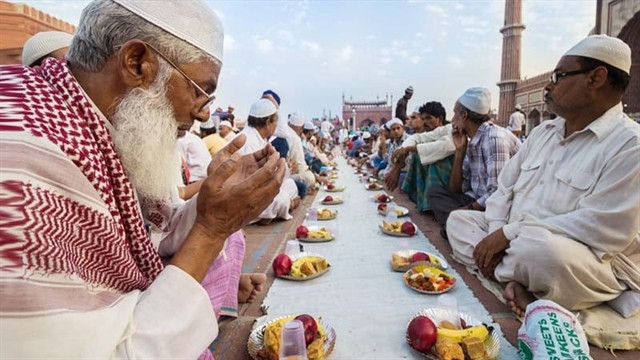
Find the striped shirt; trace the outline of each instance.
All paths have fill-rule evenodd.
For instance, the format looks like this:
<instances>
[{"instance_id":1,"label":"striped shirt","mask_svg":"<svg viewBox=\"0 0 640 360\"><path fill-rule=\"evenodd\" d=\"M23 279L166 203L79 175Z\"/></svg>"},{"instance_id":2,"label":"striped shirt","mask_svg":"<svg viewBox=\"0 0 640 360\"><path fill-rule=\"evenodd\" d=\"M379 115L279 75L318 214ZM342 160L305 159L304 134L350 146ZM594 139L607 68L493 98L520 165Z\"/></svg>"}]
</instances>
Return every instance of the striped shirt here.
<instances>
[{"instance_id":1,"label":"striped shirt","mask_svg":"<svg viewBox=\"0 0 640 360\"><path fill-rule=\"evenodd\" d=\"M484 208L487 198L497 189L498 183L497 179L500 172L507 162L520 149L520 141L509 131L504 128L489 122L484 122L478 129L475 135L468 145L463 163L462 176L463 176L462 191L466 194L476 199L477 203Z\"/></svg>"}]
</instances>

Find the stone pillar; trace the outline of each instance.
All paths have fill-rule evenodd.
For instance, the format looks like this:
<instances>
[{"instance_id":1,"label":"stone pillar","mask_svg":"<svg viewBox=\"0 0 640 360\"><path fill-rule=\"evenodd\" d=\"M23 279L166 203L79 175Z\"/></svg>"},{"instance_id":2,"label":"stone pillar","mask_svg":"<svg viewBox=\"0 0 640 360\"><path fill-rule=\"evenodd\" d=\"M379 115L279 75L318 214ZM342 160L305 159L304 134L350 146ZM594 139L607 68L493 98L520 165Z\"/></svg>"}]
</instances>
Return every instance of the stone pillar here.
<instances>
[{"instance_id":1,"label":"stone pillar","mask_svg":"<svg viewBox=\"0 0 640 360\"><path fill-rule=\"evenodd\" d=\"M504 27L499 30L503 35L502 59L501 68L501 79L497 84L500 89L500 93L498 113L498 124L503 126L507 125L509 115L513 110L515 106L515 94L517 83L520 79L521 53L521 34L525 27L521 22L522 4L522 0L505 0L505 16Z\"/></svg>"}]
</instances>

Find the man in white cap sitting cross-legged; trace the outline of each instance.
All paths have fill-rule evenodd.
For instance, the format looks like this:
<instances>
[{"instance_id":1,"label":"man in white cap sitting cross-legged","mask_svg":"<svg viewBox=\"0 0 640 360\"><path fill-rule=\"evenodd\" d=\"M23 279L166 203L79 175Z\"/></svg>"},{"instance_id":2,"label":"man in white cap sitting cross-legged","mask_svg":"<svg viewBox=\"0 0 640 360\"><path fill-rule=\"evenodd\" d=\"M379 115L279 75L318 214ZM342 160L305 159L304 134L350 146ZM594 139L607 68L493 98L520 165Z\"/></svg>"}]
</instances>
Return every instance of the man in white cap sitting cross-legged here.
<instances>
[{"instance_id":1,"label":"man in white cap sitting cross-legged","mask_svg":"<svg viewBox=\"0 0 640 360\"><path fill-rule=\"evenodd\" d=\"M207 348L219 332L212 300L201 284L216 257L225 249L228 238L254 219L270 204L279 190L287 166L269 146L243 157L236 151L244 145L246 136L238 136L213 158L199 193L179 208L171 206L179 160L175 149L178 128L189 129L195 120L207 121L222 65L223 27L215 12L202 1L175 1L95 0L85 7L65 61L46 57L37 68L14 65L0 66L0 91L3 95L0 117L0 147L2 162L0 173L2 251L0 273L2 296L0 319L0 357L42 359L195 359L200 355L212 357ZM232 296L250 300L258 286L238 280L227 289ZM172 259L164 266L157 249L170 243ZM150 232L173 234L158 243L151 240ZM184 228L178 236L175 227Z\"/></svg>"},{"instance_id":2,"label":"man in white cap sitting cross-legged","mask_svg":"<svg viewBox=\"0 0 640 360\"><path fill-rule=\"evenodd\" d=\"M537 298L552 300L569 310L585 309L616 298L626 291L636 298L634 312L638 310L637 301L640 288L640 152L640 126L624 114L621 102L630 78L631 50L622 40L604 35L593 35L581 41L562 56L545 88L545 103L559 118L544 122L533 130L522 148L500 173L497 190L486 202L486 212L453 211L447 224L449 239L456 257L468 265L476 267L487 277L493 277L506 286L503 294L515 313L522 316L528 304Z\"/></svg>"},{"instance_id":3,"label":"man in white cap sitting cross-legged","mask_svg":"<svg viewBox=\"0 0 640 360\"><path fill-rule=\"evenodd\" d=\"M497 179L500 172L510 158L519 150L520 142L511 132L490 122L491 93L485 88L477 87L466 90L458 99L454 107L454 114L452 120L452 137L455 148L454 161L451 171L449 186L431 186L427 191L427 198L431 206L436 221L443 227L441 233L446 239L445 224L451 211L462 208L472 210L484 211L486 204L486 199L497 189Z\"/></svg>"}]
</instances>

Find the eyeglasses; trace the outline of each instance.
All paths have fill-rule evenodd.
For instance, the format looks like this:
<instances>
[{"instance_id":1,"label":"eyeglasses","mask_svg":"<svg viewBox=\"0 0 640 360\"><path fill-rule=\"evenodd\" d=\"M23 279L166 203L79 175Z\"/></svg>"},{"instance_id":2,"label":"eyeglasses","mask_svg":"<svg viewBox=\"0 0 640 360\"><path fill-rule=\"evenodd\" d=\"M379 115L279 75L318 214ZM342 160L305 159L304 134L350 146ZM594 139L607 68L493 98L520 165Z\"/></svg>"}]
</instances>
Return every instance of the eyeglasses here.
<instances>
[{"instance_id":1,"label":"eyeglasses","mask_svg":"<svg viewBox=\"0 0 640 360\"><path fill-rule=\"evenodd\" d=\"M200 107L200 111L211 104L215 99L215 95L208 93L203 89L183 71L163 54L158 50L150 44L146 43L146 45L150 47L154 51L171 66L177 71L187 80L193 85L199 94L203 96L207 99Z\"/></svg>"},{"instance_id":2,"label":"eyeglasses","mask_svg":"<svg viewBox=\"0 0 640 360\"><path fill-rule=\"evenodd\" d=\"M587 73L595 69L596 68L592 68L588 69L584 69L566 72L562 72L557 70L553 72L552 73L550 79L550 80L554 85L558 83L560 79L570 76Z\"/></svg>"}]
</instances>

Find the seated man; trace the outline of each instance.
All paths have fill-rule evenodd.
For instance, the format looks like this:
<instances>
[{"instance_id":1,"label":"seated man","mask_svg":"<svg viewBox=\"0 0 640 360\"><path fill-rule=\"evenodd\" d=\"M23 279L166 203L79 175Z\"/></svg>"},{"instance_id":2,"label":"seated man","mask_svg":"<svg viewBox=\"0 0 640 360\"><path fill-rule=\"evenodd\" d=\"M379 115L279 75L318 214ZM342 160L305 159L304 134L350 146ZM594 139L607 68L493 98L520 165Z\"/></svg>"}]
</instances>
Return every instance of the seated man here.
<instances>
[{"instance_id":1,"label":"seated man","mask_svg":"<svg viewBox=\"0 0 640 360\"><path fill-rule=\"evenodd\" d=\"M205 145L211 156L213 156L225 146L227 142L218 132L217 127L216 129L217 124L216 120L220 120L210 116L209 120L200 124L200 132L202 140Z\"/></svg>"},{"instance_id":2,"label":"seated man","mask_svg":"<svg viewBox=\"0 0 640 360\"><path fill-rule=\"evenodd\" d=\"M446 122L446 111L440 102L429 102L418 108L418 118L412 119L411 123L420 122L425 132L417 132L409 137L392 156L396 158L396 163L403 163L409 154L411 154L409 170L403 184L401 184L402 188L416 204L418 211L432 210L427 198L427 190L433 186L448 186L455 149L451 135L451 125ZM386 182L388 191L393 191L398 185L389 177ZM414 124L413 129L419 129Z\"/></svg>"},{"instance_id":3,"label":"seated man","mask_svg":"<svg viewBox=\"0 0 640 360\"><path fill-rule=\"evenodd\" d=\"M406 171L406 161L398 164L399 166L394 167L395 161L392 157L392 155L402 144L408 137L405 131L404 126L401 120L397 118L393 118L386 123L385 126L388 130L388 136L386 139L385 146L379 150L379 156L383 156L387 163L386 167L378 172L378 176L381 178L386 179L388 175L394 179L399 179L401 172Z\"/></svg>"},{"instance_id":4,"label":"seated man","mask_svg":"<svg viewBox=\"0 0 640 360\"><path fill-rule=\"evenodd\" d=\"M240 137L217 155L212 166L212 175L206 178L195 202L197 215L169 264L163 266L142 219L145 214L156 224L164 222L160 209L168 210L168 194L175 189L177 160L175 145L178 127L189 128L194 119L207 120L221 68L223 35L221 23L213 10L201 2L99 0L91 2L83 12L66 61L48 58L38 67L0 66L0 92L3 96L0 118L0 147L2 162L0 178L2 250L0 254L0 283L2 287L2 310L0 314L0 358L112 359L141 358L197 358L219 333L211 301L200 283L228 237L258 215L277 194L286 167L271 148L241 158L234 154L246 139Z\"/></svg>"},{"instance_id":5,"label":"seated man","mask_svg":"<svg viewBox=\"0 0 640 360\"><path fill-rule=\"evenodd\" d=\"M454 115L452 119L452 137L456 150L448 187L444 186L432 186L427 191L427 197L437 222L443 227L441 233L446 239L445 224L450 212L461 207L471 210L485 210L486 199L497 189L497 178L500 172L509 159L517 152L520 146L519 140L509 131L490 122L489 114L491 103L491 95L488 89L482 88L470 88L459 98L454 107Z\"/></svg>"},{"instance_id":6,"label":"seated man","mask_svg":"<svg viewBox=\"0 0 640 360\"><path fill-rule=\"evenodd\" d=\"M533 130L522 149L505 167L499 177L497 191L488 199L486 212L454 211L449 218L447 229L454 254L466 264L478 267L484 275L507 284L503 294L515 313L522 315L528 303L538 298L551 300L570 310L585 309L616 298L625 290L640 291L640 164L640 127L624 114L621 102L630 77L631 49L621 40L603 35L595 35L580 41L560 59L545 90L545 102L558 118L544 122Z\"/></svg>"}]
</instances>

